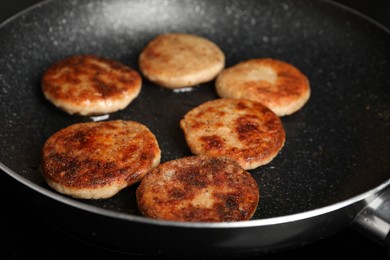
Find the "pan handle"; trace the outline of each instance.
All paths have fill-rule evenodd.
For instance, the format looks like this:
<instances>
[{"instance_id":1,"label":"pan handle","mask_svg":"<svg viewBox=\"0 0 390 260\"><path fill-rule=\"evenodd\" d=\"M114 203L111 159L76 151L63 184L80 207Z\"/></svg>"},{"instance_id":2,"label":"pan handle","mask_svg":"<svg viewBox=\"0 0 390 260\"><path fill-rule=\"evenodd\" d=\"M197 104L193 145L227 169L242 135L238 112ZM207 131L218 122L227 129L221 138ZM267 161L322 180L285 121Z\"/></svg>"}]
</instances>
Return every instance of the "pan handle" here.
<instances>
[{"instance_id":1,"label":"pan handle","mask_svg":"<svg viewBox=\"0 0 390 260\"><path fill-rule=\"evenodd\" d=\"M366 205L359 213L354 219L352 227L353 227L378 243L386 247L388 253L390 256L390 187L388 186L384 191Z\"/></svg>"}]
</instances>

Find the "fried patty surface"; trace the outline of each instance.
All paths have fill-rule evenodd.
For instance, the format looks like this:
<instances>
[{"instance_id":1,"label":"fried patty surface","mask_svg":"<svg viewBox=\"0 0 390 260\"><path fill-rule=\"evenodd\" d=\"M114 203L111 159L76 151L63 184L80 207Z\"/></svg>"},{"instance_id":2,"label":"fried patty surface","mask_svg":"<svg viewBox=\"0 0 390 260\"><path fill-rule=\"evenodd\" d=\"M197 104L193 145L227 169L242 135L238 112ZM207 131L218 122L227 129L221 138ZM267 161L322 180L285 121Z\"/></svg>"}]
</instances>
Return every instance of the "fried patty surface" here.
<instances>
[{"instance_id":1,"label":"fried patty surface","mask_svg":"<svg viewBox=\"0 0 390 260\"><path fill-rule=\"evenodd\" d=\"M225 56L222 50L213 42L208 39L197 35L181 33L167 33L159 35L150 41L141 52L139 58L139 67L144 76L156 84L167 88L174 89L194 86L214 79L224 67L225 63Z\"/></svg>"},{"instance_id":2,"label":"fried patty surface","mask_svg":"<svg viewBox=\"0 0 390 260\"><path fill-rule=\"evenodd\" d=\"M275 113L261 103L244 99L240 99L220 98L203 103L187 112L180 122L180 126L184 132L186 141L192 153L197 155L220 156L226 156L238 162L244 169L248 170L253 169L268 163L277 155L284 145L285 141L285 133L284 128L280 119Z\"/></svg>"},{"instance_id":3,"label":"fried patty surface","mask_svg":"<svg viewBox=\"0 0 390 260\"><path fill-rule=\"evenodd\" d=\"M190 156L169 161L162 163L147 174L142 180L136 191L138 207L142 215L153 218L175 221L200 222L221 222L249 220L253 215L257 208L259 200L259 188L257 182L250 173L242 169L238 163L230 159L221 157L194 156Z\"/></svg>"},{"instance_id":4,"label":"fried patty surface","mask_svg":"<svg viewBox=\"0 0 390 260\"><path fill-rule=\"evenodd\" d=\"M41 85L44 96L57 107L70 114L85 115L100 115L115 112L128 106L139 94L141 90L142 80L139 72L117 61L99 56L86 54L71 56L57 62L48 68L44 73L41 80Z\"/></svg>"},{"instance_id":5,"label":"fried patty surface","mask_svg":"<svg viewBox=\"0 0 390 260\"><path fill-rule=\"evenodd\" d=\"M250 59L239 63L231 67L224 69L218 76L216 80L216 91L219 96L225 98L248 99L262 103L268 107L279 116L291 115L302 108L306 104L310 97L310 87L308 78L299 70L293 65L283 61L269 58L260 58L256 59Z\"/></svg>"},{"instance_id":6,"label":"fried patty surface","mask_svg":"<svg viewBox=\"0 0 390 260\"><path fill-rule=\"evenodd\" d=\"M156 137L145 125L134 121L114 120L107 121L80 123L74 124L58 131L48 138L43 146L41 167L44 178L50 186L59 192L76 198L91 199L102 199L111 197L124 188L140 181L147 172L159 164L161 155L160 149Z\"/></svg>"}]
</instances>

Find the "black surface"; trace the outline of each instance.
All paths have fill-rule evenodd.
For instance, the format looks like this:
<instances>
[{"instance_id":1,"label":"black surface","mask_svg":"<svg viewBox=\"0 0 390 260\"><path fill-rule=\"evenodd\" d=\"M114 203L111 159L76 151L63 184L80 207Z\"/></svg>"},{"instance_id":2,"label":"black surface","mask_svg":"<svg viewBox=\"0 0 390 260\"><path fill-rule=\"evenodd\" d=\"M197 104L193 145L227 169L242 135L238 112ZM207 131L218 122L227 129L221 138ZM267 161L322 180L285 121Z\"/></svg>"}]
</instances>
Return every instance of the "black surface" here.
<instances>
[{"instance_id":1,"label":"black surface","mask_svg":"<svg viewBox=\"0 0 390 260\"><path fill-rule=\"evenodd\" d=\"M24 208L21 203L13 198L8 196L7 189L11 189L15 188L9 182L9 178L2 175L1 182L1 193L3 209L2 211L8 214L1 214L1 234L5 234L5 250L1 250L5 255L6 258L18 258L48 256L55 256L60 258L67 258L80 253L84 256L102 256L122 258L129 258L128 255L117 254L86 245L67 237L40 220ZM307 245L297 249L266 256L261 258L273 258L281 256L294 256L307 258L321 255L325 257L344 255L351 257L357 256L361 257L368 256L372 259L386 259L385 249L352 230L348 229L337 235L318 242L312 245ZM361 3L355 7L368 14L384 24L388 18L383 10L390 9L386 5L387 1L378 2L376 3L372 2L368 5L363 7ZM2 20L14 13L37 1L3 1L1 5L5 5L0 10ZM352 0L349 4L353 4Z\"/></svg>"},{"instance_id":2,"label":"black surface","mask_svg":"<svg viewBox=\"0 0 390 260\"><path fill-rule=\"evenodd\" d=\"M389 179L390 127L386 122L390 101L388 87L390 83L390 49L390 35L362 18L329 4L307 0L297 1L287 0L277 4L273 0L251 1L202 1L186 2L168 1L165 5L157 4L157 8L146 8L147 3L153 4L158 2L128 2L82 1L78 2L54 1L46 5L41 5L3 26L1 30L3 40L0 44L1 76L5 89L0 102L1 119L4 123L0 131L0 145L7 148L0 151L1 162L26 179L46 189L47 185L37 172L43 143L54 132L73 123L92 120L88 117L70 116L57 109L43 97L39 82L43 71L55 61L66 56L78 53L91 53L116 59L136 69L138 56L145 43L158 33L169 31L184 31L207 36L215 41L225 53L227 67L246 58L266 56L281 59L296 65L309 77L312 88L310 100L299 112L282 119L286 134L286 142L279 154L267 165L251 170L252 175L260 185L262 199L252 219L271 218L309 211L338 203L371 190ZM217 98L212 81L203 84L192 91L177 93L158 87L144 79L141 94L125 109L109 115L110 119L134 120L144 124L155 134L162 152L161 162L190 155L178 122L188 110L210 99ZM128 207L128 196L134 198L135 185L109 200L85 200L84 203L125 213L134 212L134 208ZM260 37L253 37L254 32L262 33Z\"/></svg>"}]
</instances>

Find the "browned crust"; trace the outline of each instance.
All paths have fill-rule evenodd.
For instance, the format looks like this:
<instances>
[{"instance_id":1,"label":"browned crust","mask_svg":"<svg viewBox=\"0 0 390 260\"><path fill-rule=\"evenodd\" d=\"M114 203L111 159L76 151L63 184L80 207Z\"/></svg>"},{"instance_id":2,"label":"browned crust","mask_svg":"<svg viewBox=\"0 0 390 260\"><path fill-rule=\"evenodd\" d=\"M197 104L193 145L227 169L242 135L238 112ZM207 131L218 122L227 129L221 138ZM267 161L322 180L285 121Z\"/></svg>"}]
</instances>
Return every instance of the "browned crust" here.
<instances>
[{"instance_id":1,"label":"browned crust","mask_svg":"<svg viewBox=\"0 0 390 260\"><path fill-rule=\"evenodd\" d=\"M124 108L140 93L141 87L141 77L139 73L133 69L121 63L114 60L93 55L75 55L64 59L57 62L48 68L44 73L41 80L42 89L44 94L47 99L60 108L70 114L89 115L96 115L114 112Z\"/></svg>"},{"instance_id":2,"label":"browned crust","mask_svg":"<svg viewBox=\"0 0 390 260\"><path fill-rule=\"evenodd\" d=\"M115 193L127 186L140 181L145 174L160 162L160 150L156 138L145 125L132 121L117 120L113 121L78 123L65 128L57 132L48 138L43 147L42 154L42 172L44 177L52 187L61 192L75 197L86 198L96 198L109 197L115 194L105 195L106 191L110 193Z\"/></svg>"},{"instance_id":3,"label":"browned crust","mask_svg":"<svg viewBox=\"0 0 390 260\"><path fill-rule=\"evenodd\" d=\"M268 163L277 155L284 145L285 139L285 132L281 120L269 109L260 103L253 101L241 99L215 99L204 103L194 108L185 114L184 118L180 121L180 125L184 132L187 143L193 154L202 154L210 156L226 156L236 161L245 169L249 170Z\"/></svg>"},{"instance_id":4,"label":"browned crust","mask_svg":"<svg viewBox=\"0 0 390 260\"><path fill-rule=\"evenodd\" d=\"M216 89L219 96L227 98L248 99L262 103L271 109L279 116L289 115L297 111L303 107L310 97L310 88L308 78L299 70L294 66L286 62L274 59L266 58L259 58L257 59L252 59L241 62L229 68L224 69L219 75L216 81Z\"/></svg>"},{"instance_id":5,"label":"browned crust","mask_svg":"<svg viewBox=\"0 0 390 260\"><path fill-rule=\"evenodd\" d=\"M201 83L209 81L215 78L220 71L224 68L225 62L225 57L223 52L216 44L205 38L196 35L179 33L167 33L159 35L148 43L142 51L139 57L139 67L144 76L156 84L167 88L174 89L186 87L191 87Z\"/></svg>"},{"instance_id":6,"label":"browned crust","mask_svg":"<svg viewBox=\"0 0 390 260\"><path fill-rule=\"evenodd\" d=\"M257 183L250 173L244 170L234 161L227 158L214 158L203 156L190 156L166 162L161 164L146 175L137 189L136 194L139 210L145 216L158 219L177 221L204 222L211 222L234 221L249 220L253 215L258 205L259 199L259 188Z\"/></svg>"}]
</instances>

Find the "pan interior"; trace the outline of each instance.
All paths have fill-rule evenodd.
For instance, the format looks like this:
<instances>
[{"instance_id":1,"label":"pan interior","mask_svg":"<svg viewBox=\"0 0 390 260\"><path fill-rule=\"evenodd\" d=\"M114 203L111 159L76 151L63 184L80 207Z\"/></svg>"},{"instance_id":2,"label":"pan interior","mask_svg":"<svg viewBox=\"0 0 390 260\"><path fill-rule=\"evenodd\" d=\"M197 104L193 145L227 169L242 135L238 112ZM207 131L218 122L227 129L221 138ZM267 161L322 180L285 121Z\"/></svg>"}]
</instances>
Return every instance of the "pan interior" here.
<instances>
[{"instance_id":1,"label":"pan interior","mask_svg":"<svg viewBox=\"0 0 390 260\"><path fill-rule=\"evenodd\" d=\"M390 37L387 31L359 16L329 3L309 0L213 1L107 0L87 1L50 1L24 12L0 27L0 55L0 116L2 125L0 129L0 161L17 174L46 190L50 190L39 173L39 167L42 145L49 136L60 129L74 123L92 121L92 117L70 116L45 101L40 88L40 78L45 69L54 62L69 55L90 53L115 59L138 70L138 55L147 42L159 34L167 32L184 32L204 36L215 42L225 53L227 67L249 58L270 57L287 61L301 69L309 77L312 93L309 101L299 112L281 119L286 131L286 143L279 155L269 164L250 171L259 183L261 199L254 219L283 216L324 207L350 198L372 189L389 179L390 129ZM191 154L178 123L187 110L216 97L213 80L187 92L176 92L158 87L144 79L141 94L124 110L110 114L108 119L135 120L148 126L157 137L162 151L162 162ZM125 189L111 199L81 202L113 211L139 215L136 205L135 185Z\"/></svg>"}]
</instances>

